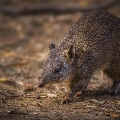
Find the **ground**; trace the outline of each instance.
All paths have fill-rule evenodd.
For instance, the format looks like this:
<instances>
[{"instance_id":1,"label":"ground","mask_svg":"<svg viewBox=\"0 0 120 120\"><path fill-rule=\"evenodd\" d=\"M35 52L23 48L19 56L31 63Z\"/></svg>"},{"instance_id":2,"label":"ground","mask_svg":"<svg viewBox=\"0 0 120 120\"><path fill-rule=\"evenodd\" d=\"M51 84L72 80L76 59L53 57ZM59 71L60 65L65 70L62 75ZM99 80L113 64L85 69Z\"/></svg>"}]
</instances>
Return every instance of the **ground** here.
<instances>
[{"instance_id":1,"label":"ground","mask_svg":"<svg viewBox=\"0 0 120 120\"><path fill-rule=\"evenodd\" d=\"M72 103L66 104L61 104L64 95L67 91L67 82L64 82L56 84L50 84L43 88L38 88L37 84L44 62L47 58L49 50L48 49L48 45L51 43L57 43L61 40L63 35L67 32L71 25L80 17L81 17L81 13L75 13L77 14L59 15L43 15L15 16L6 16L0 15L0 24L1 22L0 29L0 119L3 120L64 120L68 120L66 119L75 120L114 120L112 119L120 120L120 95L110 96L107 91L110 87L112 83L111 80L100 71L97 71L93 77L89 85L88 89L84 95L76 97ZM115 9L111 12L120 18L119 10L115 8Z\"/></svg>"}]
</instances>

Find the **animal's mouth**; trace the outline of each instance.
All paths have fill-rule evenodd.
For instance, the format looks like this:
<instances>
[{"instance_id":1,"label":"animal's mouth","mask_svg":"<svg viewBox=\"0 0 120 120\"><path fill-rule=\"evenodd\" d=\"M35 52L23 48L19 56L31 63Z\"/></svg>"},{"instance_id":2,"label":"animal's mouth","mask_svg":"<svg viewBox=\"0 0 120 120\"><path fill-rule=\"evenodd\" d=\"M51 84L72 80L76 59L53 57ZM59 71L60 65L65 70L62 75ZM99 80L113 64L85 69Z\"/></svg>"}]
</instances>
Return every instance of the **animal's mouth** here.
<instances>
[{"instance_id":1,"label":"animal's mouth","mask_svg":"<svg viewBox=\"0 0 120 120\"><path fill-rule=\"evenodd\" d=\"M44 84L40 83L38 83L38 87L42 88L43 86L44 88Z\"/></svg>"},{"instance_id":2,"label":"animal's mouth","mask_svg":"<svg viewBox=\"0 0 120 120\"><path fill-rule=\"evenodd\" d=\"M39 81L38 82L38 87L42 88L43 87L45 86L40 77L38 77Z\"/></svg>"}]
</instances>

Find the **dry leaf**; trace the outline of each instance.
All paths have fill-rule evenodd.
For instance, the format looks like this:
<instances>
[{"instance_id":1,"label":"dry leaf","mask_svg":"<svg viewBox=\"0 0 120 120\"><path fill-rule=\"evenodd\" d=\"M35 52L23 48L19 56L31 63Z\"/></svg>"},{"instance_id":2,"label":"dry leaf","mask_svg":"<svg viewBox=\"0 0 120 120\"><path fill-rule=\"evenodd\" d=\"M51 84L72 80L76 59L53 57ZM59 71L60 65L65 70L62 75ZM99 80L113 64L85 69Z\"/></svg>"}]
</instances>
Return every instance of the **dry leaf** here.
<instances>
[{"instance_id":1,"label":"dry leaf","mask_svg":"<svg viewBox=\"0 0 120 120\"><path fill-rule=\"evenodd\" d=\"M12 64L12 66L16 67L20 67L24 66L28 64L28 61L24 60L23 60L19 62L17 62Z\"/></svg>"},{"instance_id":2,"label":"dry leaf","mask_svg":"<svg viewBox=\"0 0 120 120\"><path fill-rule=\"evenodd\" d=\"M2 77L1 79L0 77L0 82L6 82L8 79L4 77Z\"/></svg>"},{"instance_id":3,"label":"dry leaf","mask_svg":"<svg viewBox=\"0 0 120 120\"><path fill-rule=\"evenodd\" d=\"M14 52L6 52L8 53L4 53L4 57L13 57L17 54Z\"/></svg>"},{"instance_id":4,"label":"dry leaf","mask_svg":"<svg viewBox=\"0 0 120 120\"><path fill-rule=\"evenodd\" d=\"M120 114L114 113L110 113L110 116L113 118L120 118Z\"/></svg>"},{"instance_id":5,"label":"dry leaf","mask_svg":"<svg viewBox=\"0 0 120 120\"><path fill-rule=\"evenodd\" d=\"M28 92L34 90L33 84L31 83L26 83L24 89L25 92Z\"/></svg>"},{"instance_id":6,"label":"dry leaf","mask_svg":"<svg viewBox=\"0 0 120 120\"><path fill-rule=\"evenodd\" d=\"M57 94L47 93L47 96L50 97L57 97Z\"/></svg>"},{"instance_id":7,"label":"dry leaf","mask_svg":"<svg viewBox=\"0 0 120 120\"><path fill-rule=\"evenodd\" d=\"M88 5L88 2L85 0L81 0L79 4L81 4L79 5L84 7Z\"/></svg>"},{"instance_id":8,"label":"dry leaf","mask_svg":"<svg viewBox=\"0 0 120 120\"><path fill-rule=\"evenodd\" d=\"M92 108L97 108L97 106L93 105L88 105L85 107Z\"/></svg>"}]
</instances>

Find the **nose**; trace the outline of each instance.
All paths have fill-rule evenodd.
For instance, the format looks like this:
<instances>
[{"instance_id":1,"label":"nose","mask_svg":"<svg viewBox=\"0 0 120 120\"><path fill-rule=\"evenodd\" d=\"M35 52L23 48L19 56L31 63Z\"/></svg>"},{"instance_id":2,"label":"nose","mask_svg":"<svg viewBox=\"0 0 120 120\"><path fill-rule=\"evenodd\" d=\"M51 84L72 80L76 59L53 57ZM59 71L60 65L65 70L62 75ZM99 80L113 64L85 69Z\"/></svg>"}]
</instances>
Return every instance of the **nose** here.
<instances>
[{"instance_id":1,"label":"nose","mask_svg":"<svg viewBox=\"0 0 120 120\"><path fill-rule=\"evenodd\" d=\"M39 88L44 87L43 83L40 77L38 77L39 81L38 82L38 86L41 87Z\"/></svg>"},{"instance_id":2,"label":"nose","mask_svg":"<svg viewBox=\"0 0 120 120\"><path fill-rule=\"evenodd\" d=\"M39 81L38 84L38 85L40 88L44 87L43 82Z\"/></svg>"}]
</instances>

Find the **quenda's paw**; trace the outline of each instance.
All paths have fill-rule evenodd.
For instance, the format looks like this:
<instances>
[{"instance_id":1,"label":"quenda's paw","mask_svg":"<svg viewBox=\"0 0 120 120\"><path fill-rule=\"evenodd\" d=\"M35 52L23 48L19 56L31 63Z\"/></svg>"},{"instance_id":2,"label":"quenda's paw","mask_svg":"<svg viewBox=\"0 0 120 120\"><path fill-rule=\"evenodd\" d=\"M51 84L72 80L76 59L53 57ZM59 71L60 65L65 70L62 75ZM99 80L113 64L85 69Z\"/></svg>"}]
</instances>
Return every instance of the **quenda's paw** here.
<instances>
[{"instance_id":1,"label":"quenda's paw","mask_svg":"<svg viewBox=\"0 0 120 120\"><path fill-rule=\"evenodd\" d=\"M64 98L62 102L61 103L61 104L65 104L69 103L73 101L74 100L67 97L65 98Z\"/></svg>"},{"instance_id":2,"label":"quenda's paw","mask_svg":"<svg viewBox=\"0 0 120 120\"><path fill-rule=\"evenodd\" d=\"M114 95L118 95L120 92L119 88L117 87L113 87L109 90L109 94Z\"/></svg>"}]
</instances>

